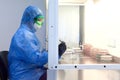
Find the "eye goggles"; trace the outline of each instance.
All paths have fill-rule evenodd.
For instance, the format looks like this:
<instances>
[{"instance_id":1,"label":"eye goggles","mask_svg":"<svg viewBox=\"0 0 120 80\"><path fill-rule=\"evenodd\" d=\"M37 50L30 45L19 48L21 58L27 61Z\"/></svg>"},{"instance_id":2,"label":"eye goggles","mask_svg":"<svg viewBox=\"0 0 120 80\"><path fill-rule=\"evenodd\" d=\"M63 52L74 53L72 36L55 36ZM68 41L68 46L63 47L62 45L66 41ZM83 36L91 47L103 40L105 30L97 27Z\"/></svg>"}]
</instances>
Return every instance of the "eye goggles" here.
<instances>
[{"instance_id":1,"label":"eye goggles","mask_svg":"<svg viewBox=\"0 0 120 80\"><path fill-rule=\"evenodd\" d=\"M44 16L37 16L34 20L35 23L41 26L43 25L44 20Z\"/></svg>"}]
</instances>

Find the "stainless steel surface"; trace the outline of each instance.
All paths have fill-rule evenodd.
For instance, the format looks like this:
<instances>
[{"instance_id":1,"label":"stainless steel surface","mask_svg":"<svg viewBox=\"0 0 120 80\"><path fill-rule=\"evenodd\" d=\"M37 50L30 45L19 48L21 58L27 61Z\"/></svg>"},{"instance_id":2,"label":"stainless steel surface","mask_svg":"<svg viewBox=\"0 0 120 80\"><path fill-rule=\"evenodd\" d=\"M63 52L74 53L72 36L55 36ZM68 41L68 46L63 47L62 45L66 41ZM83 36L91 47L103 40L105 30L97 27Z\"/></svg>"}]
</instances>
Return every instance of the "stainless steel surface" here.
<instances>
[{"instance_id":1,"label":"stainless steel surface","mask_svg":"<svg viewBox=\"0 0 120 80\"><path fill-rule=\"evenodd\" d=\"M120 80L120 70L100 70L92 69L88 70L84 69L86 70L59 70L57 74L57 80ZM97 60L92 58L88 56L86 56L82 53L73 54L73 53L71 54L67 54L63 55L60 61L60 64L103 64L105 63L112 64L110 63L114 64L114 62L107 62L97 61Z\"/></svg>"}]
</instances>

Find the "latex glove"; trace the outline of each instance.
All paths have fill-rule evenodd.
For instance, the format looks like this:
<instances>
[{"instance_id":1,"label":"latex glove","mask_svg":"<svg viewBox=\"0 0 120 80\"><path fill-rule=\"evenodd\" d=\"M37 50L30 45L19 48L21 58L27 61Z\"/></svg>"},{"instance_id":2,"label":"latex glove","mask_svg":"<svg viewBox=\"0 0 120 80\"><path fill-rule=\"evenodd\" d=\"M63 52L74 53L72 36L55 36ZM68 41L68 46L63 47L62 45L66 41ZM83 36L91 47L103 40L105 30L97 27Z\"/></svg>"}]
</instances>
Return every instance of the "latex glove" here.
<instances>
[{"instance_id":1,"label":"latex glove","mask_svg":"<svg viewBox=\"0 0 120 80\"><path fill-rule=\"evenodd\" d=\"M62 43L59 44L58 49L59 57L61 57L66 50L67 47L65 42L63 41L59 41Z\"/></svg>"}]
</instances>

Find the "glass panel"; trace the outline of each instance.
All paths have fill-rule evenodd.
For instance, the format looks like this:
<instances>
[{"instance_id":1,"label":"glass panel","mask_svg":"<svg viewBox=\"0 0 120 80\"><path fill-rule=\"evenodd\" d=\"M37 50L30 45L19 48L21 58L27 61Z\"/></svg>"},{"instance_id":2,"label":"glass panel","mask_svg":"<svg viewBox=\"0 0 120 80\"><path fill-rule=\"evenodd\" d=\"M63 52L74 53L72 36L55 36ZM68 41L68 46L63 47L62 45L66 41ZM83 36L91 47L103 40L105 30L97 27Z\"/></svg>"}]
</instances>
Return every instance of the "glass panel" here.
<instances>
[{"instance_id":1,"label":"glass panel","mask_svg":"<svg viewBox=\"0 0 120 80\"><path fill-rule=\"evenodd\" d=\"M59 11L58 26L59 40L61 40L65 41L67 45L67 49L63 56L61 57L60 62L62 64L77 64L75 63L82 64L106 64L104 63L111 64L116 64L120 63L120 38L118 37L120 33L119 28L120 24L119 21L120 17L119 14L120 12L118 11L120 6L116 2L116 4L111 5L112 1L108 2L102 0L97 3L95 3L92 1L87 1L85 5L74 5L76 4L68 5L59 5ZM111 7L115 8L114 9L112 12ZM107 4L108 6L105 5ZM116 13L111 13L114 12Z\"/></svg>"},{"instance_id":2,"label":"glass panel","mask_svg":"<svg viewBox=\"0 0 120 80\"><path fill-rule=\"evenodd\" d=\"M120 80L120 71L118 70L59 70L57 73L57 80Z\"/></svg>"},{"instance_id":3,"label":"glass panel","mask_svg":"<svg viewBox=\"0 0 120 80\"><path fill-rule=\"evenodd\" d=\"M59 38L60 40L64 40L67 44L67 46L68 48L79 47L79 6L59 6L59 15L58 20L59 18L58 23L59 21L58 26L58 32Z\"/></svg>"}]
</instances>

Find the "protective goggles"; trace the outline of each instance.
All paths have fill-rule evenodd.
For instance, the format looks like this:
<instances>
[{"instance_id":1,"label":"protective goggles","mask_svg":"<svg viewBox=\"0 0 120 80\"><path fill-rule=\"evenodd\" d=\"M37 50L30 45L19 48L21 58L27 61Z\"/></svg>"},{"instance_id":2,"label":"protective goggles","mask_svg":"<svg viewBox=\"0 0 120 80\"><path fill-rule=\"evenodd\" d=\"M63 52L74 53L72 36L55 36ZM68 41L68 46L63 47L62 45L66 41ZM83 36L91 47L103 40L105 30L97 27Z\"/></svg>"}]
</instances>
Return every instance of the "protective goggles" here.
<instances>
[{"instance_id":1,"label":"protective goggles","mask_svg":"<svg viewBox=\"0 0 120 80\"><path fill-rule=\"evenodd\" d=\"M42 26L44 22L44 16L37 16L34 20L37 25Z\"/></svg>"}]
</instances>

